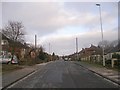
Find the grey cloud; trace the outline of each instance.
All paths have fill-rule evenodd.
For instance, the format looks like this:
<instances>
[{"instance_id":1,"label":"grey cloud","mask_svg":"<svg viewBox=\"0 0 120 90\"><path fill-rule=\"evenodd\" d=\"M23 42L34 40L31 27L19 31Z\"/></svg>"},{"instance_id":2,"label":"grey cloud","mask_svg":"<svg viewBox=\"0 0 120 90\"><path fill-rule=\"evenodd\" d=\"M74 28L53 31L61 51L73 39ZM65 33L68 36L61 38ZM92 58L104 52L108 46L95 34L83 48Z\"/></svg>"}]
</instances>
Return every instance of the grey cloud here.
<instances>
[{"instance_id":1,"label":"grey cloud","mask_svg":"<svg viewBox=\"0 0 120 90\"><path fill-rule=\"evenodd\" d=\"M2 27L2 3L0 1L0 30Z\"/></svg>"},{"instance_id":2,"label":"grey cloud","mask_svg":"<svg viewBox=\"0 0 120 90\"><path fill-rule=\"evenodd\" d=\"M75 52L75 37L74 35L68 38L66 37L60 36L62 37L57 38L57 35L55 38L51 37L47 37L49 35L57 31L58 29L63 28L66 26L75 26L77 25L85 27L88 29L89 27L91 32L87 33L83 35L79 35L77 36L79 39L79 51L82 47L86 47L93 43L97 45L97 44L101 39L101 35L99 25L100 27L99 21L99 17L98 8L94 8L94 3L89 3L80 4L82 8L81 9L78 3L77 7L73 2L69 7L65 4L67 3L61 4L57 2L43 2L29 3L21 2L23 3L18 2L12 3L14 2L8 3L10 2L6 3L3 3L3 9L2 16L3 14L2 20L3 18L3 24L5 23L9 20L22 21L26 28L26 31L28 36L26 36L26 41L28 40L32 43L34 40L34 34L37 34L38 39L38 43L45 45L46 50L48 51L48 43L51 42L52 47L52 51L55 51L55 53L60 54L65 54L63 53L69 54ZM112 10L108 12L107 11L103 9L103 18L102 16L104 26L105 34L104 32L105 38L106 39L110 39L110 37L114 35L116 36L116 32L110 31L116 23L116 11ZM42 41L43 37L46 37L46 40L44 42L40 43ZM118 37L115 37L110 40L115 39ZM111 29L109 30L107 32L107 29ZM105 25L109 25L109 27L107 26ZM84 4L85 4L86 4L85 7ZM86 5L88 6L87 8ZM90 4L90 9L89 7Z\"/></svg>"},{"instance_id":3,"label":"grey cloud","mask_svg":"<svg viewBox=\"0 0 120 90\"><path fill-rule=\"evenodd\" d=\"M90 46L92 44L96 45L96 47L101 40L101 32L96 31L98 32L91 31L93 32L89 32L82 35L76 35L76 36L74 35L68 38L67 37L65 38L59 37L59 39L53 38L49 39L51 38L47 39L48 40L42 43L47 45L44 47L46 51L49 51L48 46L49 42L51 45L51 53L54 52L57 54L62 55L67 54L65 55L71 54L77 51L75 49L76 45L75 47L75 39L77 36L78 40L78 45L79 43L78 47L79 45L79 50L80 52L81 48L86 48ZM118 36L117 35L117 31L111 30L112 31L108 31L104 32L104 40L113 41L113 40L117 40ZM112 37L114 38L111 38Z\"/></svg>"},{"instance_id":4,"label":"grey cloud","mask_svg":"<svg viewBox=\"0 0 120 90\"><path fill-rule=\"evenodd\" d=\"M64 5L60 5L59 3L48 2L30 3L26 2L28 3L22 2L23 3L18 2L20 3L15 2L17 3L3 3L3 22L4 22L10 19L13 20L18 20L22 21L25 25L29 34L29 31L33 31L40 34L41 35L48 34L46 33L51 33L57 30L58 29L63 27L67 25L80 25L86 27L94 27L98 25L99 25L99 15L97 14L92 14L93 10L91 13L88 9L89 8L84 6L88 5L92 7L94 6L90 4L95 4L93 3L78 3L78 5L76 1L75 5L74 3L71 3L69 7L74 7L77 11L77 16L73 16L75 15L73 11L66 10ZM109 15L105 15L105 19L103 14L103 20L104 20L109 21L107 20L106 20L106 16L109 17L107 16ZM110 17L109 20L113 18L115 17ZM79 8L81 7L85 8L83 9ZM81 10L84 10L84 12L82 11L81 13ZM77 6L73 6L76 5L77 4ZM107 23L109 22L104 22ZM87 12L88 11L90 12ZM74 19L71 19L72 18Z\"/></svg>"}]
</instances>

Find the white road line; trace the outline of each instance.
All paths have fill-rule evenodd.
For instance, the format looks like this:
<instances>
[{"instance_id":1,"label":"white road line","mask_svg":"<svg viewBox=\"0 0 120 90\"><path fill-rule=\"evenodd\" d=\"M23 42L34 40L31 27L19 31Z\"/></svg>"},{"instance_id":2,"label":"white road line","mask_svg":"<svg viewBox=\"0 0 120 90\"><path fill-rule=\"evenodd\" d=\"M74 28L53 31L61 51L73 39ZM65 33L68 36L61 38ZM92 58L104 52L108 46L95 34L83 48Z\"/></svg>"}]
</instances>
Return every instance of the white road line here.
<instances>
[{"instance_id":1,"label":"white road line","mask_svg":"<svg viewBox=\"0 0 120 90\"><path fill-rule=\"evenodd\" d=\"M40 70L37 70L35 71L34 72L30 74L18 81L7 87L7 88L11 88L24 80L30 76L34 74ZM44 71L42 76L39 77L42 78L43 78L44 75L47 71L48 70Z\"/></svg>"},{"instance_id":2,"label":"white road line","mask_svg":"<svg viewBox=\"0 0 120 90\"><path fill-rule=\"evenodd\" d=\"M37 70L32 73L28 75L20 80L19 80L7 87L8 88L10 88L21 82L30 76L34 74L40 70ZM49 63L41 63L43 64L38 64L41 65L45 65ZM42 78L44 76L39 77ZM46 72L47 71L43 72L46 73Z\"/></svg>"},{"instance_id":3,"label":"white road line","mask_svg":"<svg viewBox=\"0 0 120 90\"><path fill-rule=\"evenodd\" d=\"M17 84L21 82L30 76L36 73L38 71L36 71L32 73L18 81L7 87L7 88L11 88Z\"/></svg>"}]
</instances>

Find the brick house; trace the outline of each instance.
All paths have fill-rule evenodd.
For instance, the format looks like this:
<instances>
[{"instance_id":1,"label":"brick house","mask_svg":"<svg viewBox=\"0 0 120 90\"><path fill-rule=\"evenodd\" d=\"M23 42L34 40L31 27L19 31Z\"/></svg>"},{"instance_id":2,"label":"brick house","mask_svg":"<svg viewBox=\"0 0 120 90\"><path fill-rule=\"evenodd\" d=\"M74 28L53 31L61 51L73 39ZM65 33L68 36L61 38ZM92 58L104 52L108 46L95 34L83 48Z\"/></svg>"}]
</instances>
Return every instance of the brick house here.
<instances>
[{"instance_id":1,"label":"brick house","mask_svg":"<svg viewBox=\"0 0 120 90\"><path fill-rule=\"evenodd\" d=\"M8 54L9 44L8 40L10 40L0 32L0 34L2 37L0 38L2 38L0 42L1 42L1 48L0 55L7 55Z\"/></svg>"},{"instance_id":2,"label":"brick house","mask_svg":"<svg viewBox=\"0 0 120 90\"><path fill-rule=\"evenodd\" d=\"M102 50L99 46L95 46L91 44L92 45L88 48L81 48L83 49L79 52L80 58L80 59L85 61L86 60L87 61L100 62L102 53Z\"/></svg>"},{"instance_id":3,"label":"brick house","mask_svg":"<svg viewBox=\"0 0 120 90\"><path fill-rule=\"evenodd\" d=\"M1 44L2 48L2 52L10 53L15 52L14 54L18 55L19 58L23 57L21 58L25 57L22 55L25 54L25 50L29 48L27 45L23 44L20 42L15 42L12 40L11 40L4 35L0 32L0 33L2 37Z\"/></svg>"}]
</instances>

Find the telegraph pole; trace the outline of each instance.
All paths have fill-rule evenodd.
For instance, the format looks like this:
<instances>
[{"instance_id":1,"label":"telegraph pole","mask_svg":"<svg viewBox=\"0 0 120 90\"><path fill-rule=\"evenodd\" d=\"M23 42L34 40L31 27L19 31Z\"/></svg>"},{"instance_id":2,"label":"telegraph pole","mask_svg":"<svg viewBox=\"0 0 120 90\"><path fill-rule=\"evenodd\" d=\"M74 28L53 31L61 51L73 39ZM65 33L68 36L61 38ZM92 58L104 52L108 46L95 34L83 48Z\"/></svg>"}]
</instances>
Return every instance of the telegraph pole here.
<instances>
[{"instance_id":1,"label":"telegraph pole","mask_svg":"<svg viewBox=\"0 0 120 90\"><path fill-rule=\"evenodd\" d=\"M76 36L76 60L78 60L78 38Z\"/></svg>"},{"instance_id":2,"label":"telegraph pole","mask_svg":"<svg viewBox=\"0 0 120 90\"><path fill-rule=\"evenodd\" d=\"M51 62L52 59L51 52L51 44L49 42L49 50L50 58L49 56Z\"/></svg>"},{"instance_id":3,"label":"telegraph pole","mask_svg":"<svg viewBox=\"0 0 120 90\"><path fill-rule=\"evenodd\" d=\"M49 54L50 52L50 42L49 44Z\"/></svg>"},{"instance_id":4,"label":"telegraph pole","mask_svg":"<svg viewBox=\"0 0 120 90\"><path fill-rule=\"evenodd\" d=\"M36 63L37 51L36 53L37 43L37 35L35 35L35 63Z\"/></svg>"},{"instance_id":5,"label":"telegraph pole","mask_svg":"<svg viewBox=\"0 0 120 90\"><path fill-rule=\"evenodd\" d=\"M35 48L36 50L37 40L37 36L35 34Z\"/></svg>"}]
</instances>

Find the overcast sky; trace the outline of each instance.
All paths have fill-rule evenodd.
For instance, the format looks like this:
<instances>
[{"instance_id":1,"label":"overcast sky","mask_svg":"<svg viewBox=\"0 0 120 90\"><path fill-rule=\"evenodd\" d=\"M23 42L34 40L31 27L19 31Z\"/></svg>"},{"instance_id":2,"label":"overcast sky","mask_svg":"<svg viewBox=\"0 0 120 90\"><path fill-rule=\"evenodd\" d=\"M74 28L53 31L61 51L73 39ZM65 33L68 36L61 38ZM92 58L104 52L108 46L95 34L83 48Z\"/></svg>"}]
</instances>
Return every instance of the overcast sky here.
<instances>
[{"instance_id":1,"label":"overcast sky","mask_svg":"<svg viewBox=\"0 0 120 90\"><path fill-rule=\"evenodd\" d=\"M25 39L27 43L31 43L34 44L34 36L36 33L37 37L37 45L42 45L45 49L45 51L49 52L49 42L50 44L50 53L55 52L55 54L62 55L66 55L71 54L75 52L75 38L78 37L79 51L83 48L88 47L91 45L89 44L97 45L101 40L101 33L100 24L99 9L96 5L96 2L2 2L2 24L0 24L0 25L4 27L8 22L8 20L17 21L22 21L25 27L25 33L26 31ZM101 4L102 20L104 35L104 40L108 40L110 41L117 40L118 38L118 3L116 2L98 2Z\"/></svg>"}]
</instances>

